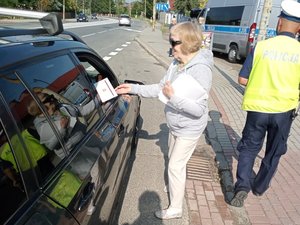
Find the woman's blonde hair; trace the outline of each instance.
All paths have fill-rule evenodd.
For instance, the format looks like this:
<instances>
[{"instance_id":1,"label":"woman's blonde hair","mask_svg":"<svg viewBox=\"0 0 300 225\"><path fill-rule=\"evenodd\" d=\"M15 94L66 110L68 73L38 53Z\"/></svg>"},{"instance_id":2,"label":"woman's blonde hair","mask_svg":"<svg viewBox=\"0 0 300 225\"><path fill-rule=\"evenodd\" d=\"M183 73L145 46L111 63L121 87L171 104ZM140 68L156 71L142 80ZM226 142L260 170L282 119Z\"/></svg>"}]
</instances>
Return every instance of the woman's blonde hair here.
<instances>
[{"instance_id":1,"label":"woman's blonde hair","mask_svg":"<svg viewBox=\"0 0 300 225\"><path fill-rule=\"evenodd\" d=\"M37 116L41 114L42 112L34 99L32 99L29 103L27 107L27 110L29 114L33 116ZM44 93L40 92L41 93L37 93L37 95L42 102L48 95Z\"/></svg>"},{"instance_id":2,"label":"woman's blonde hair","mask_svg":"<svg viewBox=\"0 0 300 225\"><path fill-rule=\"evenodd\" d=\"M202 32L200 26L194 23L190 22L183 22L175 25L171 28L170 32L170 36L178 36L180 41L183 43L180 46L182 53L186 55L196 52L201 48L203 39Z\"/></svg>"}]
</instances>

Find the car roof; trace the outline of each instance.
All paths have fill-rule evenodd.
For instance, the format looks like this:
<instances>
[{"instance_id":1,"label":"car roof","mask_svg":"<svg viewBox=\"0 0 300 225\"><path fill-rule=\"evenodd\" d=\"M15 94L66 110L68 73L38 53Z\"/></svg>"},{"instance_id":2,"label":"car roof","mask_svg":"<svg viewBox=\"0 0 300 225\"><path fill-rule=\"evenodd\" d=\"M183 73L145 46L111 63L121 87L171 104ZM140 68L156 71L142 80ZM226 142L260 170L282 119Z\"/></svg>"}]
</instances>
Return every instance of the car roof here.
<instances>
[{"instance_id":1,"label":"car roof","mask_svg":"<svg viewBox=\"0 0 300 225\"><path fill-rule=\"evenodd\" d=\"M71 41L63 38L57 37L47 37L39 38L35 37L32 39L25 37L29 39L25 41L13 42L9 43L0 45L0 50L1 54L5 55L5 57L0 57L0 69L5 69L5 67L19 63L20 63L31 58L38 57L55 52L67 50L69 51L73 49L84 49L95 52L92 50L83 43L76 41Z\"/></svg>"},{"instance_id":2,"label":"car roof","mask_svg":"<svg viewBox=\"0 0 300 225\"><path fill-rule=\"evenodd\" d=\"M30 18L36 18L42 16L39 19L43 28L19 29L11 27L0 27L0 49L1 55L6 57L0 57L0 69L2 70L9 66L29 60L32 58L60 51L69 51L76 49L81 49L95 53L95 51L88 47L80 37L75 34L63 29L62 21L58 17L56 14L41 13L37 15L32 12L13 10L12 13L9 9L0 11L1 15L7 12L16 14L25 12L26 15L29 14Z\"/></svg>"}]
</instances>

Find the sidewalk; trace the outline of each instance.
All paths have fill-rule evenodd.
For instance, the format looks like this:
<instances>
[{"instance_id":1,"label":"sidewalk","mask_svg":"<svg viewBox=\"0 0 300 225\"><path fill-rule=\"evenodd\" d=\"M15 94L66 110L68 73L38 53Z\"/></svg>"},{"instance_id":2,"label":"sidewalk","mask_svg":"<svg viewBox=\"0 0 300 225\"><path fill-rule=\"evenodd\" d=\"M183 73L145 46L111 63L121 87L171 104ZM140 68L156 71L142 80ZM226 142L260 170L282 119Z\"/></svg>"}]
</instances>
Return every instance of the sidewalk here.
<instances>
[{"instance_id":1,"label":"sidewalk","mask_svg":"<svg viewBox=\"0 0 300 225\"><path fill-rule=\"evenodd\" d=\"M238 71L235 64L231 66L222 62L222 60L215 57L215 66L213 70L213 83L209 98L210 119L205 133L199 143L196 150L188 164L187 173L186 199L189 210L189 215L190 225L208 225L212 224L217 225L238 224L242 225L253 224L276 224L289 225L300 224L300 192L296 191L300 189L300 164L298 159L300 158L300 121L299 117L294 121L288 143L288 151L286 155L282 157L278 171L274 178L270 188L265 195L261 197L256 197L250 192L243 208L236 208L229 205L225 202L225 199L231 199L237 164L237 157L235 153L236 145L241 137L241 133L244 125L246 114L240 107L242 99L243 88L237 84ZM136 40L144 49L152 55L153 55L166 69L173 59L167 56L169 47L168 38L168 34L163 34L161 30L160 24L157 24L154 32L150 26L146 28ZM263 153L262 151L256 161L254 171L258 170Z\"/></svg>"}]
</instances>

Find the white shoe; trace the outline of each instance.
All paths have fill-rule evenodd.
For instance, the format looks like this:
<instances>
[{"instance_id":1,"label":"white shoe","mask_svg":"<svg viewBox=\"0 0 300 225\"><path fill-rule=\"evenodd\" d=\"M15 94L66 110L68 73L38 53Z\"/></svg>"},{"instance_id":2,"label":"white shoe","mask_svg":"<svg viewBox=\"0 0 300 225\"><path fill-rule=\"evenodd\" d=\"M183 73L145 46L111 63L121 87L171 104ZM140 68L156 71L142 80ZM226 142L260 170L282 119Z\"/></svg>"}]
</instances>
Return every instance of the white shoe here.
<instances>
[{"instance_id":1,"label":"white shoe","mask_svg":"<svg viewBox=\"0 0 300 225\"><path fill-rule=\"evenodd\" d=\"M90 215L89 216L93 214L95 211L96 207L92 205L91 204L88 208L86 215Z\"/></svg>"},{"instance_id":2,"label":"white shoe","mask_svg":"<svg viewBox=\"0 0 300 225\"><path fill-rule=\"evenodd\" d=\"M160 219L164 220L180 218L182 217L182 210L178 209L170 208L162 210L160 210L155 212L155 216Z\"/></svg>"}]
</instances>

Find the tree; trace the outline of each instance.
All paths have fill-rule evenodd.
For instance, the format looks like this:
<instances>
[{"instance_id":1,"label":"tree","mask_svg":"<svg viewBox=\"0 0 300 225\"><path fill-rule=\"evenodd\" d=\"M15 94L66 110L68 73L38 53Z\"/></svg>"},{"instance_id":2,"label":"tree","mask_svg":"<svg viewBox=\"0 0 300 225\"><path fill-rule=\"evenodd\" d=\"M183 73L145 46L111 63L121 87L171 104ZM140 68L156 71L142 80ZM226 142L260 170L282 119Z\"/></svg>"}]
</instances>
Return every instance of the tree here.
<instances>
[{"instance_id":1,"label":"tree","mask_svg":"<svg viewBox=\"0 0 300 225\"><path fill-rule=\"evenodd\" d=\"M138 15L136 16L142 15L142 13L144 10L144 3L137 1L135 2L133 2L132 5L131 11L132 15Z\"/></svg>"},{"instance_id":2,"label":"tree","mask_svg":"<svg viewBox=\"0 0 300 225\"><path fill-rule=\"evenodd\" d=\"M94 13L111 14L109 13L114 14L115 12L115 2L112 0L92 0L91 5L91 12Z\"/></svg>"},{"instance_id":3,"label":"tree","mask_svg":"<svg viewBox=\"0 0 300 225\"><path fill-rule=\"evenodd\" d=\"M37 10L40 11L47 11L51 8L50 6L52 5L52 1L50 0L38 0L37 3Z\"/></svg>"},{"instance_id":4,"label":"tree","mask_svg":"<svg viewBox=\"0 0 300 225\"><path fill-rule=\"evenodd\" d=\"M189 15L190 11L194 8L204 8L207 3L208 0L175 0L174 4L176 11L177 11L185 15Z\"/></svg>"},{"instance_id":5,"label":"tree","mask_svg":"<svg viewBox=\"0 0 300 225\"><path fill-rule=\"evenodd\" d=\"M1 7L14 8L18 6L18 0L1 0Z\"/></svg>"}]
</instances>

